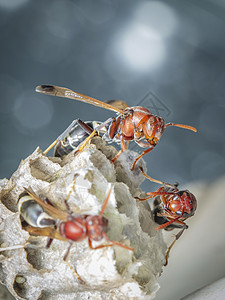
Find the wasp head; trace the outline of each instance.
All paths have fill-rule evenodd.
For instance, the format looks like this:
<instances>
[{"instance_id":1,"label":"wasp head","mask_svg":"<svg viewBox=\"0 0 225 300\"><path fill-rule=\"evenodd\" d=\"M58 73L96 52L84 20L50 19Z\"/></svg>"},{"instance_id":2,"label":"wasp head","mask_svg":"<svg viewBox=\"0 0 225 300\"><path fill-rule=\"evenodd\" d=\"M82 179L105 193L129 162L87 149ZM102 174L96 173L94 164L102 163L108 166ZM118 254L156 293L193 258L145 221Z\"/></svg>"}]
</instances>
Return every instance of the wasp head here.
<instances>
[{"instance_id":1,"label":"wasp head","mask_svg":"<svg viewBox=\"0 0 225 300\"><path fill-rule=\"evenodd\" d=\"M107 219L101 216L90 216L85 220L87 221L87 225L88 235L91 240L96 241L100 241L103 237L103 232L107 229L108 221Z\"/></svg>"},{"instance_id":2,"label":"wasp head","mask_svg":"<svg viewBox=\"0 0 225 300\"><path fill-rule=\"evenodd\" d=\"M150 116L146 123L145 131L147 138L148 143L154 147L156 146L162 135L165 129L165 122L163 118L156 116L152 116L154 115Z\"/></svg>"}]
</instances>

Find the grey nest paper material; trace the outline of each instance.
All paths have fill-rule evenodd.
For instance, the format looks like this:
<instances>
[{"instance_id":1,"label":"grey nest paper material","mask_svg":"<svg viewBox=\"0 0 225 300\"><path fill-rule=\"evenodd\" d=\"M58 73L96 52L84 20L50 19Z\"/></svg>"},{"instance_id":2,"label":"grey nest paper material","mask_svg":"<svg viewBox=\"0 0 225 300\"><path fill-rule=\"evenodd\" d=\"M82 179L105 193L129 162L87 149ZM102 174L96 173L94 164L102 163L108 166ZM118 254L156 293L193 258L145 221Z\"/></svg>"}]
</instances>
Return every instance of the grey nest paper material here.
<instances>
[{"instance_id":1,"label":"grey nest paper material","mask_svg":"<svg viewBox=\"0 0 225 300\"><path fill-rule=\"evenodd\" d=\"M157 279L161 273L165 259L166 247L160 231L156 231L148 203L136 201L135 197L141 193L139 186L144 179L138 168L131 172L130 168L136 153L126 150L114 165L110 160L117 151L111 146L106 146L99 138L95 138L93 143L75 156L73 152L63 159L44 156L39 148L21 163L19 167L9 180L0 180L0 194L1 198L0 209L1 216L0 233L1 248L12 249L0 252L1 268L0 280L17 299L147 299L153 299L159 287ZM108 227L106 233L110 240L118 242L133 248L133 252L115 245L110 247L94 250L89 247L87 238L79 242L73 242L67 260L69 265L62 259L68 247L68 242L54 239L50 247L46 248L47 237L32 236L22 228L22 220L17 209L18 196L24 191L24 187L32 189L39 198L43 199L47 197L58 209L66 211L65 202L67 198L70 209L75 213L79 214L98 215L109 191L112 188L108 204L104 212L104 217L108 219ZM73 269L77 272L84 282L82 284L75 276ZM92 245L96 246L109 242L104 239ZM139 164L145 168L144 161L140 160ZM76 173L76 179L74 185L74 177Z\"/></svg>"}]
</instances>

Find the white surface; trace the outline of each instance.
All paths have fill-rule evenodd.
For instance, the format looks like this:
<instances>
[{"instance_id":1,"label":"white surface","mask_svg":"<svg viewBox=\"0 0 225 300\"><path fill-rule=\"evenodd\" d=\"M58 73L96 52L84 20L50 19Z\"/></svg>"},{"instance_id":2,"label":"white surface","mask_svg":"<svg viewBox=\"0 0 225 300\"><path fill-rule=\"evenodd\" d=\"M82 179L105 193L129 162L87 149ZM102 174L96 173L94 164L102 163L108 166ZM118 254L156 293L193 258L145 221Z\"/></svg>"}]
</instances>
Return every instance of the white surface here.
<instances>
[{"instance_id":1,"label":"white surface","mask_svg":"<svg viewBox=\"0 0 225 300\"><path fill-rule=\"evenodd\" d=\"M183 300L199 300L203 299L210 300L224 300L225 298L225 278L223 278L219 280L197 291L184 298Z\"/></svg>"}]
</instances>

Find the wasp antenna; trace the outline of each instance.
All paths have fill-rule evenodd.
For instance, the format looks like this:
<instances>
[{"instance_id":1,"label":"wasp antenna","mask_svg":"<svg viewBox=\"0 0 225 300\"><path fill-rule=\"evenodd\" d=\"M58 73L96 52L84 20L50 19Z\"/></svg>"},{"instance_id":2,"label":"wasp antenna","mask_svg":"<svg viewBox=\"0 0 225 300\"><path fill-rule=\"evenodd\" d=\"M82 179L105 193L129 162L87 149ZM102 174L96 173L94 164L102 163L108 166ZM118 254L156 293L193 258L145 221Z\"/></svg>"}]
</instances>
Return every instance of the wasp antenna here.
<instances>
[{"instance_id":1,"label":"wasp antenna","mask_svg":"<svg viewBox=\"0 0 225 300\"><path fill-rule=\"evenodd\" d=\"M190 130L196 132L197 132L197 129L195 127L187 125L181 124L171 123L169 123L165 125L165 127L174 126Z\"/></svg>"},{"instance_id":2,"label":"wasp antenna","mask_svg":"<svg viewBox=\"0 0 225 300\"><path fill-rule=\"evenodd\" d=\"M103 204L101 211L99 215L102 216L107 206L108 202L112 189L112 188L111 186L108 194L106 198L104 203Z\"/></svg>"}]
</instances>

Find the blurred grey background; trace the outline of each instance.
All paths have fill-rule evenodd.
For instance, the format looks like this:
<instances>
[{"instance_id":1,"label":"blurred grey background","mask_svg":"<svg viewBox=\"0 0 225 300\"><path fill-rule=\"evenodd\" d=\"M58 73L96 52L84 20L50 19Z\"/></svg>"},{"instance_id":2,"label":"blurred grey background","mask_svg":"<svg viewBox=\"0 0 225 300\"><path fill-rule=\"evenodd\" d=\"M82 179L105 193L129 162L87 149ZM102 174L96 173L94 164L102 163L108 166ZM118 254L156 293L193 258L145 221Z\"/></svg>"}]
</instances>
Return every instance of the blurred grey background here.
<instances>
[{"instance_id":1,"label":"blurred grey background","mask_svg":"<svg viewBox=\"0 0 225 300\"><path fill-rule=\"evenodd\" d=\"M125 100L130 107L140 103L168 121L196 126L198 133L174 127L168 128L154 151L145 156L149 173L152 177L170 182L178 181L184 186L189 182L203 181L211 182L225 175L225 71L225 0L169 0L165 1L103 0L62 0L37 1L21 0L0 0L0 119L1 137L0 160L0 178L9 178L17 168L19 163L39 146L44 150L70 123L74 119L103 121L114 114L109 111L86 104L59 98L55 98L35 93L35 87L40 84L52 84L67 87L100 100L117 99ZM179 299L170 295L170 289L162 285L167 294L158 299ZM156 186L147 182L143 185L146 191L154 190ZM225 270L214 276L215 280L225 274ZM141 148L130 146L135 150L141 152ZM194 289L205 283L201 282Z\"/></svg>"}]
</instances>

